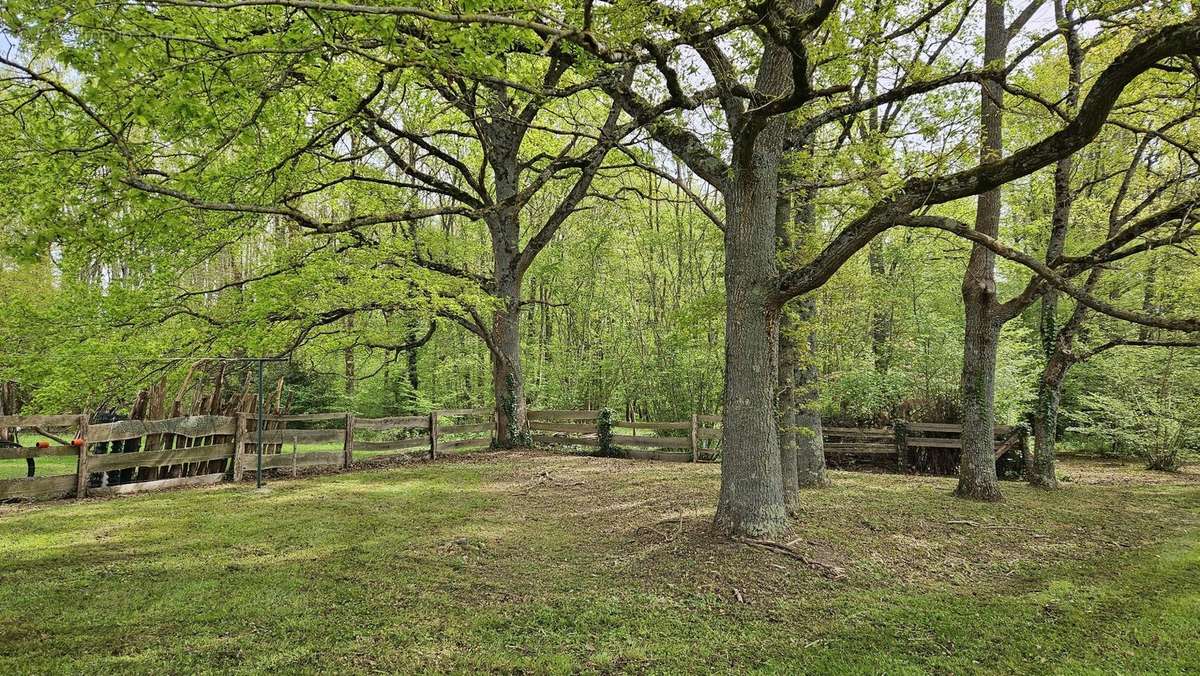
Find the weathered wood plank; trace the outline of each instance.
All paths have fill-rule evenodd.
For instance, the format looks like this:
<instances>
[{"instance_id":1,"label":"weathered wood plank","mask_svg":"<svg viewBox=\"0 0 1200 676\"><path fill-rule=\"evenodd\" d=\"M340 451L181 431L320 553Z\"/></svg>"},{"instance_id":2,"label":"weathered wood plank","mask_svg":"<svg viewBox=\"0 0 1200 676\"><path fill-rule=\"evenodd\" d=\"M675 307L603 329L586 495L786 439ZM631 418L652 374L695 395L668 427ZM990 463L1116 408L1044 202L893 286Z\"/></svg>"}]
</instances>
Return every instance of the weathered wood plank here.
<instances>
[{"instance_id":1,"label":"weathered wood plank","mask_svg":"<svg viewBox=\"0 0 1200 676\"><path fill-rule=\"evenodd\" d=\"M55 428L68 427L77 427L79 419L79 414L67 414L65 415L0 415L0 427L51 427Z\"/></svg>"},{"instance_id":2,"label":"weathered wood plank","mask_svg":"<svg viewBox=\"0 0 1200 676\"><path fill-rule=\"evenodd\" d=\"M940 448L946 448L961 449L961 439L956 438L944 439L933 438L913 437L909 436L907 440L908 446L913 447Z\"/></svg>"},{"instance_id":3,"label":"weathered wood plank","mask_svg":"<svg viewBox=\"0 0 1200 676\"><path fill-rule=\"evenodd\" d=\"M571 433L590 434L597 434L597 428L595 424L541 422L530 420L529 425L531 430Z\"/></svg>"},{"instance_id":4,"label":"weathered wood plank","mask_svg":"<svg viewBox=\"0 0 1200 676\"><path fill-rule=\"evenodd\" d=\"M890 438L894 434L892 430L888 428L823 427L822 431L826 434L842 436L847 435L878 436L886 436Z\"/></svg>"},{"instance_id":5,"label":"weathered wood plank","mask_svg":"<svg viewBox=\"0 0 1200 676\"><path fill-rule=\"evenodd\" d=\"M540 420L544 421L555 420L595 420L599 418L600 412L592 410L543 410L541 411L527 411L527 417L531 420Z\"/></svg>"},{"instance_id":6,"label":"weathered wood plank","mask_svg":"<svg viewBox=\"0 0 1200 676\"><path fill-rule=\"evenodd\" d=\"M377 455L372 455L368 457L359 460L365 462L379 461L398 458L414 459L424 457L428 457L428 449L423 449L398 453L385 453Z\"/></svg>"},{"instance_id":7,"label":"weathered wood plank","mask_svg":"<svg viewBox=\"0 0 1200 676\"><path fill-rule=\"evenodd\" d=\"M485 447L491 444L491 437L482 437L480 438L474 438L451 441L443 441L439 439L439 451L454 449L476 447Z\"/></svg>"},{"instance_id":8,"label":"weathered wood plank","mask_svg":"<svg viewBox=\"0 0 1200 676\"><path fill-rule=\"evenodd\" d=\"M430 437L426 435L405 439L369 442L355 441L355 451L374 451L397 450L413 448L428 448L430 441Z\"/></svg>"},{"instance_id":9,"label":"weathered wood plank","mask_svg":"<svg viewBox=\"0 0 1200 676\"><path fill-rule=\"evenodd\" d=\"M961 425L948 423L911 423L908 425L910 432L938 432L961 433Z\"/></svg>"},{"instance_id":10,"label":"weathered wood plank","mask_svg":"<svg viewBox=\"0 0 1200 676\"><path fill-rule=\"evenodd\" d=\"M430 441L429 456L431 460L436 459L438 451L439 441L439 430L440 422L437 411L431 411L429 418L430 423L429 431Z\"/></svg>"},{"instance_id":11,"label":"weathered wood plank","mask_svg":"<svg viewBox=\"0 0 1200 676\"><path fill-rule=\"evenodd\" d=\"M699 422L706 423L714 423L718 424L723 423L723 416L721 415L702 414L697 416Z\"/></svg>"},{"instance_id":12,"label":"weathered wood plank","mask_svg":"<svg viewBox=\"0 0 1200 676\"><path fill-rule=\"evenodd\" d=\"M656 447L667 448L690 448L690 444L689 439L682 437L651 437L619 435L612 435L612 444L618 446Z\"/></svg>"},{"instance_id":13,"label":"weathered wood plank","mask_svg":"<svg viewBox=\"0 0 1200 676\"><path fill-rule=\"evenodd\" d=\"M49 499L65 497L74 494L76 486L76 474L45 477L22 478L0 481L0 500L21 498L42 499Z\"/></svg>"},{"instance_id":14,"label":"weathered wood plank","mask_svg":"<svg viewBox=\"0 0 1200 676\"><path fill-rule=\"evenodd\" d=\"M341 465L343 460L343 451L323 451L321 452L306 452L296 454L295 465L299 467L333 465ZM263 455L263 469L291 468L293 464L293 456L289 453ZM257 467L256 454L244 454L243 461L246 468L252 469Z\"/></svg>"},{"instance_id":15,"label":"weathered wood plank","mask_svg":"<svg viewBox=\"0 0 1200 676\"><path fill-rule=\"evenodd\" d=\"M718 440L722 439L722 430L716 429L701 428L697 430L697 435L699 439L705 439Z\"/></svg>"},{"instance_id":16,"label":"weathered wood plank","mask_svg":"<svg viewBox=\"0 0 1200 676\"><path fill-rule=\"evenodd\" d=\"M342 420L346 419L346 413L294 413L287 415L263 415L263 420L267 423L311 423L318 420ZM255 413L247 413L246 417L252 420L258 420L258 415Z\"/></svg>"},{"instance_id":17,"label":"weathered wood plank","mask_svg":"<svg viewBox=\"0 0 1200 676\"><path fill-rule=\"evenodd\" d=\"M76 499L83 499L87 497L88 480L90 475L88 468L89 444L87 438L90 433L88 416L80 415L77 419L77 437L80 441L79 451L76 457L76 466L75 485L73 493Z\"/></svg>"},{"instance_id":18,"label":"weathered wood plank","mask_svg":"<svg viewBox=\"0 0 1200 676\"><path fill-rule=\"evenodd\" d=\"M215 435L234 435L236 420L230 417L206 415L180 417L161 420L130 420L89 426L87 441L91 444L136 438L152 434L171 434L193 438Z\"/></svg>"},{"instance_id":19,"label":"weathered wood plank","mask_svg":"<svg viewBox=\"0 0 1200 676\"><path fill-rule=\"evenodd\" d=\"M292 442L303 443L319 443L340 442L344 440L345 429L339 428L335 429L318 429L314 430L286 429L264 430L263 435L263 443L288 443ZM247 444L253 444L255 440L255 433L248 435Z\"/></svg>"},{"instance_id":20,"label":"weathered wood plank","mask_svg":"<svg viewBox=\"0 0 1200 676\"><path fill-rule=\"evenodd\" d=\"M489 422L483 422L481 423L476 423L442 426L439 431L441 435L485 432L490 432L494 426Z\"/></svg>"},{"instance_id":21,"label":"weathered wood plank","mask_svg":"<svg viewBox=\"0 0 1200 676\"><path fill-rule=\"evenodd\" d=\"M572 437L548 435L536 435L531 435L534 443L549 445L573 445L592 446L599 447L599 440L594 435L591 437Z\"/></svg>"},{"instance_id":22,"label":"weathered wood plank","mask_svg":"<svg viewBox=\"0 0 1200 676\"><path fill-rule=\"evenodd\" d=\"M74 456L78 455L79 448L72 446L51 446L46 448L27 447L17 448L0 448L0 459L14 459L49 456Z\"/></svg>"},{"instance_id":23,"label":"weathered wood plank","mask_svg":"<svg viewBox=\"0 0 1200 676\"><path fill-rule=\"evenodd\" d=\"M147 451L131 453L118 453L90 455L88 468L90 472L95 472L138 467L150 467L167 466L185 463L225 459L233 455L233 443L197 446L158 451Z\"/></svg>"},{"instance_id":24,"label":"weathered wood plank","mask_svg":"<svg viewBox=\"0 0 1200 676\"><path fill-rule=\"evenodd\" d=\"M356 429L380 430L387 429L429 429L429 416L410 416L375 418L355 418Z\"/></svg>"},{"instance_id":25,"label":"weathered wood plank","mask_svg":"<svg viewBox=\"0 0 1200 676\"><path fill-rule=\"evenodd\" d=\"M894 454L896 450L893 444L840 443L839 443L825 443L823 446L826 452L839 454L890 455Z\"/></svg>"},{"instance_id":26,"label":"weathered wood plank","mask_svg":"<svg viewBox=\"0 0 1200 676\"><path fill-rule=\"evenodd\" d=\"M354 436L357 425L357 420L353 413L347 413L345 419L345 426L343 440L343 450L342 467L348 469L353 461L353 454L355 446Z\"/></svg>"},{"instance_id":27,"label":"weathered wood plank","mask_svg":"<svg viewBox=\"0 0 1200 676\"><path fill-rule=\"evenodd\" d=\"M89 495L102 497L137 493L141 492L181 487L192 487L219 484L226 477L226 473L214 473L196 476L172 478L131 483L99 488L89 488Z\"/></svg>"},{"instance_id":28,"label":"weathered wood plank","mask_svg":"<svg viewBox=\"0 0 1200 676\"><path fill-rule=\"evenodd\" d=\"M687 430L691 428L691 421L676 422L674 421L664 422L640 421L631 422L622 421L613 421L611 426L614 428L629 429L662 430Z\"/></svg>"}]
</instances>

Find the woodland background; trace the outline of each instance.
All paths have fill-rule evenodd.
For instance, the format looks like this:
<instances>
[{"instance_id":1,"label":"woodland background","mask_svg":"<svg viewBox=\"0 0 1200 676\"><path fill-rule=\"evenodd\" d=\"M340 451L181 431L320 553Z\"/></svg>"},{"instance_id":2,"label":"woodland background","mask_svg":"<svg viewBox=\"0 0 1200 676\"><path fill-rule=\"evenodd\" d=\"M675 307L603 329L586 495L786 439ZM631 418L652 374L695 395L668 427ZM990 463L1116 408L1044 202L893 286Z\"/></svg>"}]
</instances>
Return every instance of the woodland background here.
<instances>
[{"instance_id":1,"label":"woodland background","mask_svg":"<svg viewBox=\"0 0 1200 676\"><path fill-rule=\"evenodd\" d=\"M438 406L486 406L493 402L488 349L447 315L493 312L496 301L459 276L413 262L434 254L458 271L481 274L491 267L488 232L480 222L451 214L372 228L369 242L353 233L313 234L278 216L205 211L120 185L95 153L81 151L91 133L77 111L14 87L4 89L0 162L0 380L9 384L11 405L29 413L127 407L138 391L164 378L169 391L197 363L199 383L214 370L204 356L289 356L269 377L284 377L294 412L349 410L370 416L423 412ZM531 408L601 408L652 421L718 411L721 402L724 312L722 235L696 204L720 211L720 199L643 135L633 134L625 154L613 152L582 204L533 263L524 281L521 335L527 398ZM819 406L827 422L957 421L964 324L960 289L970 244L943 232L896 228L879 237L812 296L816 311L801 329L814 332L813 350L803 358L820 373ZM1200 445L1200 353L1183 347L1105 350L1069 372L1059 428L1088 451L1135 453L1160 442L1195 451ZM191 95L208 66L184 68L179 54L146 53L128 31L94 29L88 41L43 51L43 68L58 60L93 100L112 103L142 127L211 147L230 133L235 114L248 115L273 86L251 63L233 67L238 78L205 102ZM978 88L970 84L911 100L886 131L863 117L851 123L841 165L817 167L825 180L817 202L820 245L831 237L837 217L871 203L862 179L882 190L907 166L965 161L976 153ZM1132 148L1195 104L1195 84L1169 101L1156 100L1163 72L1137 80L1119 110L1139 125L1110 125L1074 159L1075 216L1092 243L1115 200ZM197 161L212 163L192 183L215 195L254 175L247 192L265 194L317 177L327 166L314 159L267 176L255 167L287 154L299 135L288 130L311 115L301 94L273 96L254 132ZM1124 261L1105 275L1096 295L1149 314L1186 315L1200 305L1200 271L1185 243ZM1020 423L1034 406L1044 354L1036 304L1003 329L997 375L997 423ZM1195 125L1153 137L1127 204L1188 191L1194 176ZM1001 239L1039 257L1044 250L1053 206L1053 176L1045 170L1006 186ZM474 167L481 149L469 126L416 76L394 100L411 129L458 129L453 155ZM328 213L360 214L398 202L424 203L418 193L353 182L331 185L308 203ZM1173 21L1190 10L1174 3L1149 3L1133 16L1114 13L1091 49L1098 67L1143 25ZM1009 76L1027 92L1062 92L1066 73L1064 49L1054 41ZM12 2L4 12L9 55L41 43L58 10ZM1010 97L1005 122L1006 144L1018 148L1044 135L1056 118L1034 98ZM973 50L981 39L978 13L967 7L937 15L933 35L952 34L954 49ZM1164 332L1093 317L1085 343L1163 337ZM604 118L602 96L578 96L552 105L559 124ZM928 8L911 3L854 3L855 11L900 24ZM547 216L570 183L552 180L523 213L532 223ZM1011 298L1025 285L1029 272L1001 261L997 295ZM533 129L531 147L558 148L565 137L562 130ZM93 79L119 70L144 87L129 101L119 83ZM329 95L356 66L305 88ZM180 32L211 30L218 17L196 13ZM884 49L867 57L886 71L898 56ZM1039 12L1029 32L1052 28L1053 13ZM1072 3L1078 13L1100 12L1112 3ZM329 73L303 59L293 68ZM249 370L226 375L235 382L250 376ZM950 206L969 218L969 203ZM358 140L342 138L347 153Z\"/></svg>"}]
</instances>

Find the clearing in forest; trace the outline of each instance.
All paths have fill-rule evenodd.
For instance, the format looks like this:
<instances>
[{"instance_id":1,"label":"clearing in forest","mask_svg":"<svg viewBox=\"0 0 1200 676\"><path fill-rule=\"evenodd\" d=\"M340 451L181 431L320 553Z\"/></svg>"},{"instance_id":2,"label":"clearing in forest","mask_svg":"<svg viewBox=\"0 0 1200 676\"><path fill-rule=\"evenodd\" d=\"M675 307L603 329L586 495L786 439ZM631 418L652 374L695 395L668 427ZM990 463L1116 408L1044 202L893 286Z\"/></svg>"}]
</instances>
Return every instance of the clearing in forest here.
<instances>
[{"instance_id":1,"label":"clearing in forest","mask_svg":"<svg viewBox=\"0 0 1200 676\"><path fill-rule=\"evenodd\" d=\"M1200 474L1151 474L1120 463L1068 460L1061 469L1072 480L1060 492L1043 492L1012 483L1002 504L967 503L950 497L954 479L836 472L832 489L807 493L790 546L798 556L714 537L708 527L720 473L717 465L656 463L499 451L412 465L271 483L264 493L243 484L112 499L0 508L0 673L109 671L194 672L487 670L551 671L932 671L1198 671L1200 660Z\"/></svg>"}]
</instances>

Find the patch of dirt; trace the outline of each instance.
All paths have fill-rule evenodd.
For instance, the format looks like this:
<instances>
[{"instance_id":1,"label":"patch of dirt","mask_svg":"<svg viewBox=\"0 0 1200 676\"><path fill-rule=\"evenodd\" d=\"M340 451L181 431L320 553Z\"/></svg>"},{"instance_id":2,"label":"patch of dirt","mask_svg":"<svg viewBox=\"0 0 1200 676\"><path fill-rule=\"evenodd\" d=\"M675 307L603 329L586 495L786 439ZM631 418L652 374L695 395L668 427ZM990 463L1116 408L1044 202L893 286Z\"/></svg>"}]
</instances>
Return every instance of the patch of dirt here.
<instances>
[{"instance_id":1,"label":"patch of dirt","mask_svg":"<svg viewBox=\"0 0 1200 676\"><path fill-rule=\"evenodd\" d=\"M1200 487L1200 465L1186 465L1176 472L1167 472L1146 469L1143 463L1117 459L1093 457L1068 456L1060 460L1059 474L1063 483L1095 486L1114 485L1144 486L1155 485L1187 485Z\"/></svg>"},{"instance_id":2,"label":"patch of dirt","mask_svg":"<svg viewBox=\"0 0 1200 676\"><path fill-rule=\"evenodd\" d=\"M626 581L670 595L712 594L731 603L755 604L851 585L856 588L925 587L965 588L983 579L999 588L1018 588L1032 566L1048 566L1154 544L1175 529L1200 526L1200 515L1179 510L1153 491L1160 484L1198 485L1190 474L1160 476L1123 465L1111 467L1067 461L1063 472L1081 477L1077 487L1049 494L1012 481L1004 484L1006 502L995 504L966 503L950 496L954 478L834 471L832 488L806 493L791 535L770 543L737 542L715 532L710 523L719 485L719 465L635 461L527 451L506 451L470 455L453 461L489 464L489 491L499 495L518 520L567 523L573 567L603 566Z\"/></svg>"}]
</instances>

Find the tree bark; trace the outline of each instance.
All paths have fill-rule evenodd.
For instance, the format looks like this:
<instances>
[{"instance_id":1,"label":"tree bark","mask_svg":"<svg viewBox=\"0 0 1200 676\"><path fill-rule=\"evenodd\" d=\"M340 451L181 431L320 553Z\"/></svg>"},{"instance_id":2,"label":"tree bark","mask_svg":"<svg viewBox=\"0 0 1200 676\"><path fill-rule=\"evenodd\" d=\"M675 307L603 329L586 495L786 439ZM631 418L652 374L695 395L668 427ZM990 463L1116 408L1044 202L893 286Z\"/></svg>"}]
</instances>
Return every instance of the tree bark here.
<instances>
[{"instance_id":1,"label":"tree bark","mask_svg":"<svg viewBox=\"0 0 1200 676\"><path fill-rule=\"evenodd\" d=\"M1034 441L1032 464L1026 457L1025 477L1031 485L1047 489L1057 489L1056 456L1057 422L1063 385L1068 370L1074 362L1072 354L1075 336L1082 328L1087 312L1084 306L1077 304L1069 320L1060 327L1058 323L1059 291L1050 287L1041 296L1039 328L1045 362L1039 380L1036 408L1031 418ZM1073 197L1071 189L1072 157L1066 156L1055 164L1052 227L1045 258L1048 264L1053 264L1063 255L1070 226ZM1063 26L1069 69L1066 105L1073 113L1078 106L1082 74L1082 53L1073 24L1074 17L1063 0L1054 0L1055 19ZM1085 287L1092 290L1098 278L1099 270L1092 270ZM1110 236L1113 232L1114 216L1110 216ZM1118 209L1121 201L1120 197L1114 202L1113 209Z\"/></svg>"},{"instance_id":2,"label":"tree bark","mask_svg":"<svg viewBox=\"0 0 1200 676\"><path fill-rule=\"evenodd\" d=\"M1056 473L1056 452L1057 420L1063 384L1069 363L1065 355L1055 352L1047 363L1039 382L1037 408L1032 417L1034 444L1034 466L1027 469L1027 475L1030 483L1035 486L1048 489L1059 488Z\"/></svg>"},{"instance_id":3,"label":"tree bark","mask_svg":"<svg viewBox=\"0 0 1200 676\"><path fill-rule=\"evenodd\" d=\"M794 389L795 425L798 431L796 437L797 483L800 488L821 488L829 485L823 443L823 431L821 415L817 405L819 394L819 372L815 361L816 335L810 330L805 334L806 348L795 372ZM797 303L797 311L801 325L809 325L816 313L815 300L810 297L803 297Z\"/></svg>"},{"instance_id":4,"label":"tree bark","mask_svg":"<svg viewBox=\"0 0 1200 676\"><path fill-rule=\"evenodd\" d=\"M345 376L344 391L348 399L352 398L356 392L357 376L354 349L352 345L343 348L344 376ZM354 315L348 315L345 320L346 327L345 328L348 334L353 335L354 327Z\"/></svg>"},{"instance_id":5,"label":"tree bark","mask_svg":"<svg viewBox=\"0 0 1200 676\"><path fill-rule=\"evenodd\" d=\"M782 158L785 122L783 115L767 119L756 133L739 132L735 135L733 173L726 186L725 275L726 325L722 484L715 520L717 529L739 536L770 537L786 531L787 523L775 405L775 391L778 381L778 339L780 306L772 299L778 287L776 251L776 222L779 169ZM786 49L773 44L765 50L756 88L765 94L774 95L788 91L792 58Z\"/></svg>"},{"instance_id":6,"label":"tree bark","mask_svg":"<svg viewBox=\"0 0 1200 676\"><path fill-rule=\"evenodd\" d=\"M492 382L495 400L496 444L501 447L527 445L529 441L525 394L521 358L520 325L521 312L519 295L520 291L518 282L514 288L506 289L501 295L503 306L495 311L491 336L493 348L492 363Z\"/></svg>"},{"instance_id":7,"label":"tree bark","mask_svg":"<svg viewBox=\"0 0 1200 676\"><path fill-rule=\"evenodd\" d=\"M521 358L520 327L522 274L517 266L520 253L520 209L516 206L520 183L519 148L528 128L511 118L505 110L497 108L495 119L481 129L488 151L487 159L494 173L496 203L502 205L487 221L492 243L494 286L492 293L500 305L494 312L488 343L492 361L492 379L494 399L496 445L503 448L528 444L529 439Z\"/></svg>"},{"instance_id":8,"label":"tree bark","mask_svg":"<svg viewBox=\"0 0 1200 676\"><path fill-rule=\"evenodd\" d=\"M890 369L892 358L891 336L893 329L893 318L891 308L876 304L871 310L871 323L870 338L876 373L887 374ZM869 269L874 282L881 288L886 288L889 283L885 265L882 238L875 238L868 247L868 259Z\"/></svg>"},{"instance_id":9,"label":"tree bark","mask_svg":"<svg viewBox=\"0 0 1200 676\"><path fill-rule=\"evenodd\" d=\"M781 420L780 435L782 472L789 509L799 505L800 489L828 486L823 445L821 416L816 406L819 373L814 359L816 336L811 327L816 311L815 299L810 295L802 297L783 309L781 318L779 363L781 390L779 403ZM805 247L814 236L816 225L815 197L816 189L811 185L786 185L787 193L795 192L799 196L793 213L777 213L777 239L781 249L780 258L789 269L802 265ZM781 191L779 203L792 210L791 200Z\"/></svg>"},{"instance_id":10,"label":"tree bark","mask_svg":"<svg viewBox=\"0 0 1200 676\"><path fill-rule=\"evenodd\" d=\"M779 383L778 412L779 421L778 425L781 471L785 503L789 512L794 514L799 506L798 442L796 398L796 375L798 364L798 358L795 340L796 329L793 311L785 308L782 314L779 343L779 354L778 377Z\"/></svg>"},{"instance_id":11,"label":"tree bark","mask_svg":"<svg viewBox=\"0 0 1200 676\"><path fill-rule=\"evenodd\" d=\"M974 244L962 286L965 314L964 359L961 382L963 416L960 473L956 495L971 499L993 501L1001 499L994 461L994 389L996 358L1001 324L997 310L994 253L981 246ZM996 80L985 80L982 85L980 114L981 128L980 156L983 163L996 160L1002 153L1002 83ZM1007 40L1003 0L986 0L984 62L988 65L1002 63L1005 57ZM998 235L1002 202L1002 190L998 187L979 195L974 230L993 237Z\"/></svg>"}]
</instances>

